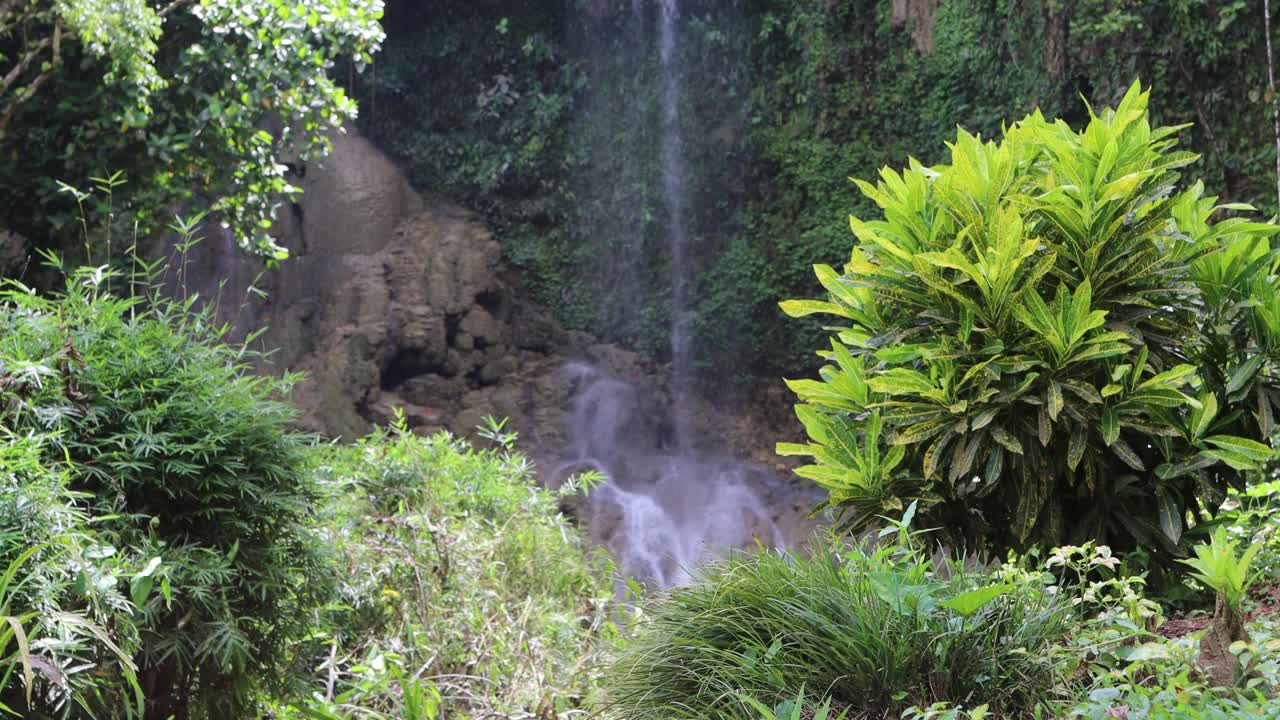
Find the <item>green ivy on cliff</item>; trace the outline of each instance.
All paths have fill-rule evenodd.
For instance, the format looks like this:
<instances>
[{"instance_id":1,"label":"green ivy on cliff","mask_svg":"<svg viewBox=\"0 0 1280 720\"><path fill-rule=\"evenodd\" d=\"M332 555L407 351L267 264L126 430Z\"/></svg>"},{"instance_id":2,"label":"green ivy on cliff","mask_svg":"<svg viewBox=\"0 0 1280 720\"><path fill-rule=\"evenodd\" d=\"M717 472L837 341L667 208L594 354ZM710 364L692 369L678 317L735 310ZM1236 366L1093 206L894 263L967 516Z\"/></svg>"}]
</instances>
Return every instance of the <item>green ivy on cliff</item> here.
<instances>
[{"instance_id":1,"label":"green ivy on cliff","mask_svg":"<svg viewBox=\"0 0 1280 720\"><path fill-rule=\"evenodd\" d=\"M995 137L1004 117L1018 117L1036 107L1074 123L1085 119L1081 96L1097 108L1115 103L1136 76L1156 88L1150 104L1154 123L1193 123L1185 143L1205 156L1197 174L1231 201L1251 202L1269 213L1276 210L1261 4L1199 0L947 0L857 0L845 3L683 0L677 45L683 149L688 165L685 221L691 235L696 360L706 376L722 377L796 369L813 361L808 351L822 334L818 326L782 322L773 303L779 298L814 294L811 265L837 253L846 240L848 215L869 210L847 177L872 175L883 165L900 165L910 153L928 164L942 158L957 125ZM566 0L534 6L514 0L489 0L468 4L390 2L387 46L371 79L357 86L367 131L406 163L418 185L455 196L483 213L536 296L567 323L661 356L669 347L671 277L657 135L661 80L654 41L656 0Z\"/></svg>"}]
</instances>

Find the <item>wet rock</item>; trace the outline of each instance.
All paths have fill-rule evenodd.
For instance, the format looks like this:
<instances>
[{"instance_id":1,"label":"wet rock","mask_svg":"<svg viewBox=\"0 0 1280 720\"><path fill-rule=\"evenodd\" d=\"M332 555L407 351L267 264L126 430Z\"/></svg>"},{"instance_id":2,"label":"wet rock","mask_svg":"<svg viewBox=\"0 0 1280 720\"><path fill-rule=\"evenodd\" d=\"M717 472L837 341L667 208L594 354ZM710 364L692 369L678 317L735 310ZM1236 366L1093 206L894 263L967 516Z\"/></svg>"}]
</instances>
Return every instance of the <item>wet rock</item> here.
<instances>
[{"instance_id":1,"label":"wet rock","mask_svg":"<svg viewBox=\"0 0 1280 720\"><path fill-rule=\"evenodd\" d=\"M29 241L24 237L16 233L0 229L0 276L7 276L20 270L27 261L31 250Z\"/></svg>"},{"instance_id":2,"label":"wet rock","mask_svg":"<svg viewBox=\"0 0 1280 720\"><path fill-rule=\"evenodd\" d=\"M455 406L469 389L467 379L459 377L445 377L431 372L408 379L399 386L397 391L400 396L413 403L429 407L446 408Z\"/></svg>"},{"instance_id":3,"label":"wet rock","mask_svg":"<svg viewBox=\"0 0 1280 720\"><path fill-rule=\"evenodd\" d=\"M468 334L484 345L491 345L497 343L500 339L499 323L484 307L473 307L462 320L460 328L462 332Z\"/></svg>"}]
</instances>

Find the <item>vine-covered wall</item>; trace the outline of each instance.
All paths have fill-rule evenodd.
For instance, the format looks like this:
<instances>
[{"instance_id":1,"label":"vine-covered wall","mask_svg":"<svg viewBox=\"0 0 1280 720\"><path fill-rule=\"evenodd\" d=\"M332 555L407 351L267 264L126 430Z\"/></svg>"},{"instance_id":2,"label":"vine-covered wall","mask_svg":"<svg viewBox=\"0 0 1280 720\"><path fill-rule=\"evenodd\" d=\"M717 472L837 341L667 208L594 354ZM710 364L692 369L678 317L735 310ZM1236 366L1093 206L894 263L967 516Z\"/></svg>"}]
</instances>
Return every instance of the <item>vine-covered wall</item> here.
<instances>
[{"instance_id":1,"label":"vine-covered wall","mask_svg":"<svg viewBox=\"0 0 1280 720\"><path fill-rule=\"evenodd\" d=\"M1231 200L1253 202L1271 213L1277 208L1261 3L1190 0L738 0L685 0L678 47L684 103L680 113L688 174L688 221L695 248L695 353L705 376L724 380L752 373L800 372L817 346L821 328L781 319L776 300L817 293L810 265L841 262L850 245L847 216L872 211L847 178L873 176L882 165L902 166L909 155L928 163L943 161L957 125L989 137L1036 107L1076 123L1088 116L1084 99L1098 108L1114 102L1135 76L1154 86L1153 111L1161 123L1196 123L1185 137L1204 158L1194 171ZM657 148L659 73L652 37L657 0L483 0L468 2L392 0L385 19L389 38L373 73L354 80L365 131L401 159L420 186L456 197L485 215L533 294L566 322L659 356L667 351L670 319L665 216Z\"/></svg>"}]
</instances>

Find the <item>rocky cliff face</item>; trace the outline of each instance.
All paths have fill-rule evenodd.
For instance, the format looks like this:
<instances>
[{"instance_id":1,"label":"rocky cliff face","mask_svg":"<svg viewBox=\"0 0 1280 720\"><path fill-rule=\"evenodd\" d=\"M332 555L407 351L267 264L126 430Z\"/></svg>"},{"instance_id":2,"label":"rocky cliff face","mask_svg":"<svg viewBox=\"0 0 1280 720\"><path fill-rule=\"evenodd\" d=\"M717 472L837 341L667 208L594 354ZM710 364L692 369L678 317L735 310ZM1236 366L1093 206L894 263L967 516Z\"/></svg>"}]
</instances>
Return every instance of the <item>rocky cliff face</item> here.
<instances>
[{"instance_id":1,"label":"rocky cliff face","mask_svg":"<svg viewBox=\"0 0 1280 720\"><path fill-rule=\"evenodd\" d=\"M5 277L12 273L16 272L29 261L31 251L29 242L22 236L0 227L0 277Z\"/></svg>"},{"instance_id":2,"label":"rocky cliff face","mask_svg":"<svg viewBox=\"0 0 1280 720\"><path fill-rule=\"evenodd\" d=\"M270 352L268 371L302 371L306 375L294 391L307 429L350 440L389 420L402 407L413 430L424 434L442 430L470 436L486 416L506 417L548 482L555 483L554 470L572 458L569 417L584 375L565 370L567 362L586 364L637 389L626 416L628 445L637 457L653 457L674 443L667 410L671 404L668 369L655 361L560 326L545 310L524 301L502 260L499 245L478 217L440 197L416 192L383 154L356 134L336 137L333 155L306 170L301 201L278 212L280 241L292 255L279 269L264 273L227 238L209 238L187 256L185 291L218 298L220 314L245 336L255 328L266 328L254 344ZM771 450L778 439L794 439L795 427L785 389L778 382L743 394L742 403L698 397L688 401L693 437L679 440L687 448L753 461L770 470L784 470ZM804 525L797 520L813 499L769 473L759 473L757 485L762 501L790 528ZM251 284L267 292L264 300L246 290ZM611 537L618 529L604 526L594 534Z\"/></svg>"}]
</instances>

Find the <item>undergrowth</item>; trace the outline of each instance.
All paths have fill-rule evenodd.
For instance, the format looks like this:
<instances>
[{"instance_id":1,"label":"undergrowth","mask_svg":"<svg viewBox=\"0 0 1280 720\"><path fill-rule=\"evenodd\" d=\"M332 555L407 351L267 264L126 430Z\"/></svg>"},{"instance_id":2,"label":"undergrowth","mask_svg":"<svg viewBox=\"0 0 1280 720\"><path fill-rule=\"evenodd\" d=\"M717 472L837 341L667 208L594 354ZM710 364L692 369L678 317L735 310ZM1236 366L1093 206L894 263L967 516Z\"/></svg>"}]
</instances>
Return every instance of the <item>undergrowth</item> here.
<instances>
[{"instance_id":1,"label":"undergrowth","mask_svg":"<svg viewBox=\"0 0 1280 720\"><path fill-rule=\"evenodd\" d=\"M1063 682L1056 658L1049 650L1069 632L1075 615L1070 605L1038 584L1006 583L987 573L966 568L965 562L934 561L909 539L903 524L898 542L821 547L806 559L775 551L728 559L703 571L695 585L677 590L648 607L648 615L606 673L606 717L633 720L668 718L757 718L758 707L746 698L772 705L805 691L851 718L892 717L910 706L941 702L983 703L1009 717L1027 716Z\"/></svg>"},{"instance_id":2,"label":"undergrowth","mask_svg":"<svg viewBox=\"0 0 1280 720\"><path fill-rule=\"evenodd\" d=\"M285 711L318 718L565 717L577 716L598 676L594 656L599 640L613 632L607 612L611 599L603 570L585 550L575 530L558 511L558 496L537 486L529 461L511 448L513 437L494 429L495 448L481 450L445 433L423 439L400 425L347 446L320 448L311 459L314 474L330 499L320 524L339 577L338 599L317 616L312 638L299 652L299 670L312 676L310 698Z\"/></svg>"}]
</instances>

